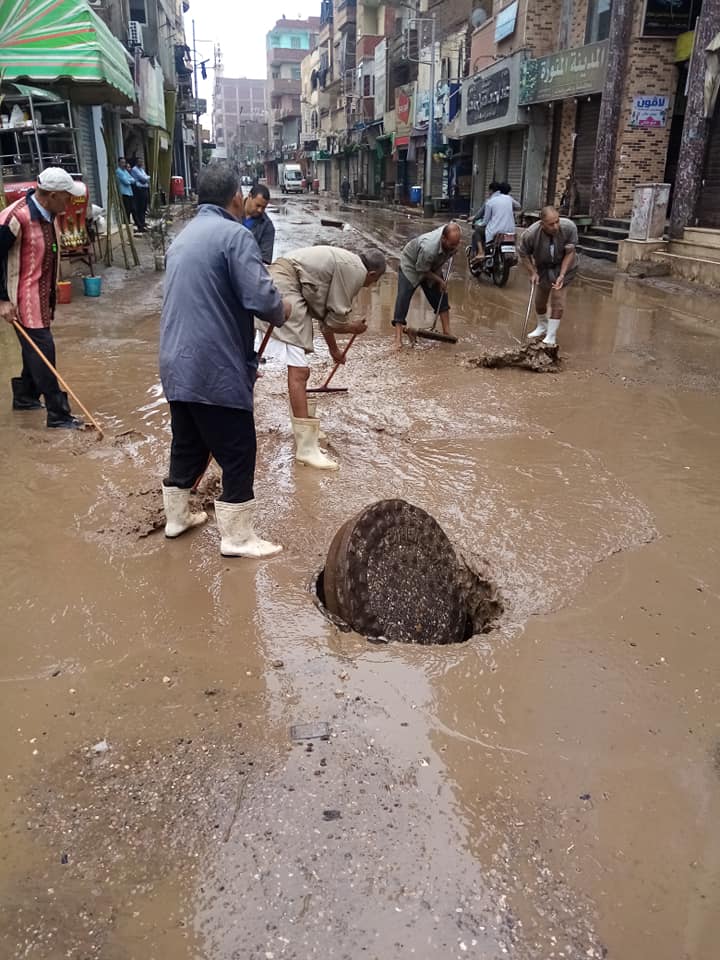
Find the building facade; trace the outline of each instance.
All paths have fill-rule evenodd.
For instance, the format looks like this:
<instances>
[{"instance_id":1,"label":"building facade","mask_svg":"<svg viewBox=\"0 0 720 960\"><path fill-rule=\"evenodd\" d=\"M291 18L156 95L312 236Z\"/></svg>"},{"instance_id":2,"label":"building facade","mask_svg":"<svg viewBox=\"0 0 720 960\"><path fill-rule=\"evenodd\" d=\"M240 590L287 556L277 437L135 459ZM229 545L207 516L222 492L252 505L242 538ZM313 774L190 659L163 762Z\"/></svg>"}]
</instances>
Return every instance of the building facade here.
<instances>
[{"instance_id":1,"label":"building facade","mask_svg":"<svg viewBox=\"0 0 720 960\"><path fill-rule=\"evenodd\" d=\"M291 20L283 17L266 36L267 63L267 92L269 99L269 147L266 162L266 175L270 183L277 184L277 165L279 161L297 159L301 148L301 63L310 51L316 47L320 23L320 17L312 17L305 20Z\"/></svg>"},{"instance_id":2,"label":"building facade","mask_svg":"<svg viewBox=\"0 0 720 960\"><path fill-rule=\"evenodd\" d=\"M267 147L268 128L267 79L228 78L220 71L216 71L213 99L212 123L216 158L226 158L233 163L241 174L255 175L257 166L264 163Z\"/></svg>"}]
</instances>

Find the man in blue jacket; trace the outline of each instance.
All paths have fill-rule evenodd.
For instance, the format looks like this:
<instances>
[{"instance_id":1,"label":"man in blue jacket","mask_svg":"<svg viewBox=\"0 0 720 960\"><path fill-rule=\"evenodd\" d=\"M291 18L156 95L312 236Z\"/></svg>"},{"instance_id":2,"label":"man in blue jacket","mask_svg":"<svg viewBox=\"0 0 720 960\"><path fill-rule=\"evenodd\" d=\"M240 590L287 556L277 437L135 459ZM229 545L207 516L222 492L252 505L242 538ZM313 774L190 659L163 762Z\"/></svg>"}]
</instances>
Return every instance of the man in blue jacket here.
<instances>
[{"instance_id":1,"label":"man in blue jacket","mask_svg":"<svg viewBox=\"0 0 720 960\"><path fill-rule=\"evenodd\" d=\"M257 370L257 356L254 350L254 315L275 326L282 326L290 312L268 274L253 236L241 224L244 203L237 177L226 165L215 164L203 171L198 188L199 211L169 248L160 338L160 376L171 413L172 442L169 471L163 485L167 537L173 538L207 520L205 512L191 513L189 492L213 455L223 472L222 496L214 502L223 556L268 557L280 552L282 547L259 538L254 532L253 521L256 438L253 410L253 393Z\"/></svg>"},{"instance_id":2,"label":"man in blue jacket","mask_svg":"<svg viewBox=\"0 0 720 960\"><path fill-rule=\"evenodd\" d=\"M135 223L136 229L139 229L133 189L135 182L129 168L126 159L120 156L115 174L119 192L125 211L128 223L129 225L131 217Z\"/></svg>"}]
</instances>

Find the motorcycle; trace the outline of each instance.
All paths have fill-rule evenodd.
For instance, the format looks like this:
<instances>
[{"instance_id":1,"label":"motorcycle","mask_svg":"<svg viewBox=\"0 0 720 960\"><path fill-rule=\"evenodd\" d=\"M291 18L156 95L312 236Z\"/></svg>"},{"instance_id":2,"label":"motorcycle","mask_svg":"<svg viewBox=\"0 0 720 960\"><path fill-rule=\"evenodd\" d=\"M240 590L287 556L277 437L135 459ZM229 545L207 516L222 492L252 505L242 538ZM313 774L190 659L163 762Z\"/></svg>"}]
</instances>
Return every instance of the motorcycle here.
<instances>
[{"instance_id":1,"label":"motorcycle","mask_svg":"<svg viewBox=\"0 0 720 960\"><path fill-rule=\"evenodd\" d=\"M466 253L469 269L472 275L478 279L482 276L488 276L496 286L502 287L507 284L511 268L519 263L516 247L516 238L514 234L499 234L486 247L484 257L474 262L470 245L466 249Z\"/></svg>"}]
</instances>

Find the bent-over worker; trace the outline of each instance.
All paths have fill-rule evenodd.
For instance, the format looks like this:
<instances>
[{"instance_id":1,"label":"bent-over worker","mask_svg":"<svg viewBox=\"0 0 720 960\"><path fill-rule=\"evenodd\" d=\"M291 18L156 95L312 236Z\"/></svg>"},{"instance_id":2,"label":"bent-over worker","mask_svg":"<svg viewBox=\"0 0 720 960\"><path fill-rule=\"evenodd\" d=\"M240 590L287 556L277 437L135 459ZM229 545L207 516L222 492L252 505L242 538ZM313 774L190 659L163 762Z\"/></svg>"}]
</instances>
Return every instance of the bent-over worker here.
<instances>
[{"instance_id":1,"label":"bent-over worker","mask_svg":"<svg viewBox=\"0 0 720 960\"><path fill-rule=\"evenodd\" d=\"M572 220L560 217L556 209L550 205L541 210L540 219L525 231L519 246L519 253L533 284L537 284L535 303L537 326L528 336L532 338L543 337L542 344L554 347L557 343L557 332L564 313L567 286L573 281L577 272L577 257L576 248L578 241L577 227ZM547 315L548 299L550 303L550 319Z\"/></svg>"},{"instance_id":2,"label":"bent-over worker","mask_svg":"<svg viewBox=\"0 0 720 960\"><path fill-rule=\"evenodd\" d=\"M37 177L37 187L0 212L0 316L11 324L16 320L51 364L55 366L55 345L51 329L56 305L56 283L59 271L58 239L54 219L66 209L70 196L85 196L85 185L72 179L71 174L60 168L47 168ZM13 409L19 411L43 408L39 397L44 397L47 414L46 425L50 428L83 429L84 422L72 415L67 395L61 388L56 377L16 329L21 348L23 365L20 376L12 378Z\"/></svg>"},{"instance_id":3,"label":"bent-over worker","mask_svg":"<svg viewBox=\"0 0 720 960\"><path fill-rule=\"evenodd\" d=\"M407 324L407 316L412 298L417 288L421 288L434 311L439 312L443 333L450 336L449 305L446 282L441 274L441 268L455 253L460 245L462 234L458 224L451 222L430 232L420 235L407 243L401 253L398 275L398 288L392 324L395 328L395 348L400 349L402 345L402 333Z\"/></svg>"},{"instance_id":4,"label":"bent-over worker","mask_svg":"<svg viewBox=\"0 0 720 960\"><path fill-rule=\"evenodd\" d=\"M354 299L362 288L376 283L386 270L385 257L379 250L370 250L360 255L338 248L320 245L296 250L279 259L269 268L272 278L285 299L291 303L292 311L286 324L274 330L266 352L267 359L276 359L287 364L288 389L297 462L320 469L337 470L339 465L319 448L320 422L315 413L313 401L308 401L306 389L309 373L308 355L313 352L313 319L317 320L331 356L336 363L344 363L344 358L335 338L336 334L360 334L366 331L366 323L349 319ZM256 320L256 328L264 333L268 325Z\"/></svg>"},{"instance_id":5,"label":"bent-over worker","mask_svg":"<svg viewBox=\"0 0 720 960\"><path fill-rule=\"evenodd\" d=\"M222 495L214 502L223 556L268 557L280 552L282 547L258 538L253 526L256 437L253 409L253 393L257 371L257 357L253 348L254 314L274 325L282 325L289 311L262 262L257 244L241 223L244 203L237 176L225 164L214 164L201 173L198 190L198 213L169 248L161 323L159 364L163 388L170 407L172 438L169 471L162 485L167 537L173 538L208 519L204 512L190 512L190 492L213 456L222 469Z\"/></svg>"}]
</instances>

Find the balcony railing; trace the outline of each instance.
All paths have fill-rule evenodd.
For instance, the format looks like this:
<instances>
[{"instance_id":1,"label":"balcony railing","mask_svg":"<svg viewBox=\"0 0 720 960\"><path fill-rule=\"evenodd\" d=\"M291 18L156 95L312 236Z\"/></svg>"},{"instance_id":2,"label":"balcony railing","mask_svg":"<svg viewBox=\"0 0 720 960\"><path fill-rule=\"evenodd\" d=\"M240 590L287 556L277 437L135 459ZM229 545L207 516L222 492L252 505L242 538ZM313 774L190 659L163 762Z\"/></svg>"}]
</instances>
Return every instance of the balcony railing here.
<instances>
[{"instance_id":1,"label":"balcony railing","mask_svg":"<svg viewBox=\"0 0 720 960\"><path fill-rule=\"evenodd\" d=\"M267 51L267 62L270 66L286 63L299 64L311 51L301 49L281 47L281 48L274 47Z\"/></svg>"},{"instance_id":2,"label":"balcony railing","mask_svg":"<svg viewBox=\"0 0 720 960\"><path fill-rule=\"evenodd\" d=\"M287 94L295 96L299 96L301 92L301 80L279 78L269 80L270 85L269 92L270 96L279 96Z\"/></svg>"}]
</instances>

